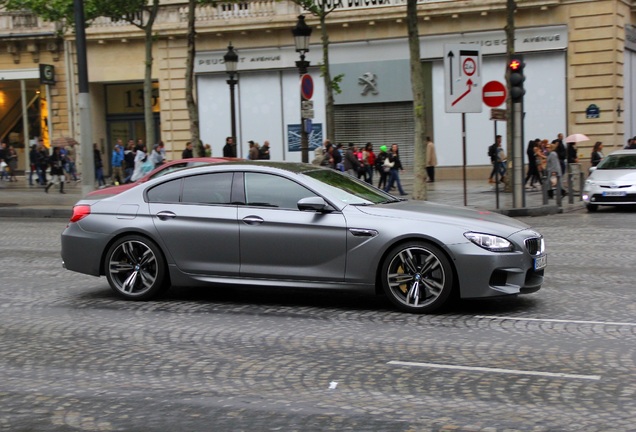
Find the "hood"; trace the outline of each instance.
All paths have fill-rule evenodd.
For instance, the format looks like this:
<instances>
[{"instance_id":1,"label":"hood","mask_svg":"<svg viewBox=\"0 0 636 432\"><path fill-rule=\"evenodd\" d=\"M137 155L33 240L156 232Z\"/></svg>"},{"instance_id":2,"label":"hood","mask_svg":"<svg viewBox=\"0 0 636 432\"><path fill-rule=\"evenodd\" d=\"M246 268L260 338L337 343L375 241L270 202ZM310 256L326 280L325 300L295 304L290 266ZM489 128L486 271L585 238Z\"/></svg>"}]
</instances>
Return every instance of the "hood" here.
<instances>
[{"instance_id":1,"label":"hood","mask_svg":"<svg viewBox=\"0 0 636 432\"><path fill-rule=\"evenodd\" d=\"M530 228L527 224L507 216L486 210L474 209L420 201L406 201L403 202L370 206L358 206L359 210L364 213L381 217L406 219L452 225L468 231L482 232L504 236L508 236L518 231Z\"/></svg>"},{"instance_id":2,"label":"hood","mask_svg":"<svg viewBox=\"0 0 636 432\"><path fill-rule=\"evenodd\" d=\"M612 182L623 185L628 184L636 184L636 169L607 170L597 170L599 169L593 171L589 178L591 180L599 182Z\"/></svg>"}]
</instances>

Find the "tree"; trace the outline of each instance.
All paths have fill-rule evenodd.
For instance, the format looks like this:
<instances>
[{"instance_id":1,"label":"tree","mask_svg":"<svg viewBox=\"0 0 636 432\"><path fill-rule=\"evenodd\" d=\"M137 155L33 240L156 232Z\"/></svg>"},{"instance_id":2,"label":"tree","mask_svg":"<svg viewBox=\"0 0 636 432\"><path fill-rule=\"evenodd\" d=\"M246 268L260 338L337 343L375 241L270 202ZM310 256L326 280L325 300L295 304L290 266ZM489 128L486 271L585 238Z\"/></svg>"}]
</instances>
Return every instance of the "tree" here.
<instances>
[{"instance_id":1,"label":"tree","mask_svg":"<svg viewBox=\"0 0 636 432\"><path fill-rule=\"evenodd\" d=\"M187 46L186 73L186 100L190 123L191 141L199 156L203 156L203 147L200 138L199 119L197 103L194 97L194 63L196 48L195 41L196 37L195 18L195 12L197 0L188 0Z\"/></svg>"},{"instance_id":2,"label":"tree","mask_svg":"<svg viewBox=\"0 0 636 432\"><path fill-rule=\"evenodd\" d=\"M319 18L321 29L322 57L321 72L325 88L326 106L325 104L327 137L331 142L335 141L335 121L334 92L340 93L339 83L342 81L343 75L341 74L331 78L329 63L329 40L326 23L326 19L329 14L335 10L336 6L328 7L328 0L291 0L313 15Z\"/></svg>"},{"instance_id":3,"label":"tree","mask_svg":"<svg viewBox=\"0 0 636 432\"><path fill-rule=\"evenodd\" d=\"M426 113L423 70L420 58L420 47L417 12L417 0L407 0L407 26L410 60L410 66L411 84L413 96L413 111L415 131L414 138L414 182L413 199L418 200L427 200L426 174L426 152L424 135L426 128Z\"/></svg>"}]
</instances>

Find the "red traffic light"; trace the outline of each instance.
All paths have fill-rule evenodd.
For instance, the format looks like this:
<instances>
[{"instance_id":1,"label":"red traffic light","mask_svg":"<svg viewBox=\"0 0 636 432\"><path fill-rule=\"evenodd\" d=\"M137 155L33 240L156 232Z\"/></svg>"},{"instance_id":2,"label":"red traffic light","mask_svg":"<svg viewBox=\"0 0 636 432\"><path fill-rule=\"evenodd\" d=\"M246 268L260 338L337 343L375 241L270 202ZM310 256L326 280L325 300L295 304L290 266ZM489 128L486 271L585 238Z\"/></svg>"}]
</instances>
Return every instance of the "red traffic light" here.
<instances>
[{"instance_id":1,"label":"red traffic light","mask_svg":"<svg viewBox=\"0 0 636 432\"><path fill-rule=\"evenodd\" d=\"M519 70L521 67L521 63L519 60L515 59L514 59L510 61L509 68L514 71Z\"/></svg>"}]
</instances>

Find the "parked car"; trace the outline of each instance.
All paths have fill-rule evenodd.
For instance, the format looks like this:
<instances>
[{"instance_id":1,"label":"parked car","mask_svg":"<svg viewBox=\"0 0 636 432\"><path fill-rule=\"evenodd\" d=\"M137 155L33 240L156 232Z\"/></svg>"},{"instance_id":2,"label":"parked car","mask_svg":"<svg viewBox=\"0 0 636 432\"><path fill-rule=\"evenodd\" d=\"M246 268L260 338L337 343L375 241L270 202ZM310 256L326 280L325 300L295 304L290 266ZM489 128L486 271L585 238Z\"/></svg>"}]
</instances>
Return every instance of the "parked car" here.
<instances>
[{"instance_id":1,"label":"parked car","mask_svg":"<svg viewBox=\"0 0 636 432\"><path fill-rule=\"evenodd\" d=\"M599 164L595 167L590 168L590 174L585 182L582 197L588 211L593 212L597 210L599 206L613 206L632 205L636 204L636 150L620 150L611 153L603 158Z\"/></svg>"},{"instance_id":2,"label":"parked car","mask_svg":"<svg viewBox=\"0 0 636 432\"><path fill-rule=\"evenodd\" d=\"M97 189L87 194L87 197L90 197L106 195L115 195L131 188L139 184L145 183L149 180L162 176L166 174L183 168L202 165L217 162L232 160L232 158L210 157L198 157L196 158L182 159L170 161L164 163L158 167L152 170L136 181L115 186L108 186L101 189Z\"/></svg>"},{"instance_id":3,"label":"parked car","mask_svg":"<svg viewBox=\"0 0 636 432\"><path fill-rule=\"evenodd\" d=\"M215 164L179 170L103 200L81 200L73 207L73 214L61 237L63 265L69 270L96 276L105 275L112 289L124 299L148 300L169 286L224 285L246 284L260 287L344 288L385 294L396 307L404 311L419 313L436 311L453 297L478 298L529 293L539 290L543 282L547 258L543 236L524 223L501 214L398 198L343 173L309 164L256 161Z\"/></svg>"}]
</instances>

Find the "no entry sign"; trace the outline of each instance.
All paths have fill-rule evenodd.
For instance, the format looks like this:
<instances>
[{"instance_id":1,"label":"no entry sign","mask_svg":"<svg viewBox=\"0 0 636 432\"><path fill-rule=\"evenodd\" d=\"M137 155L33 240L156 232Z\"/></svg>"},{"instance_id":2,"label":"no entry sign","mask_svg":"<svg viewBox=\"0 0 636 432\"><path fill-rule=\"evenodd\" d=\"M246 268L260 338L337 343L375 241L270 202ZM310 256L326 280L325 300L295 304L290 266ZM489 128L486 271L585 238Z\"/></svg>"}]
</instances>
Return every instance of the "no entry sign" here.
<instances>
[{"instance_id":1,"label":"no entry sign","mask_svg":"<svg viewBox=\"0 0 636 432\"><path fill-rule=\"evenodd\" d=\"M500 82L496 81L490 81L483 86L482 97L484 103L488 106L492 108L498 107L504 103L506 99L507 93L505 85Z\"/></svg>"}]
</instances>

